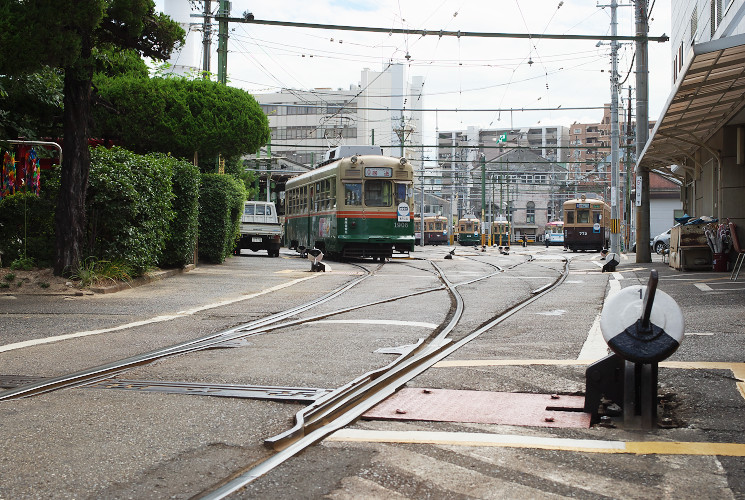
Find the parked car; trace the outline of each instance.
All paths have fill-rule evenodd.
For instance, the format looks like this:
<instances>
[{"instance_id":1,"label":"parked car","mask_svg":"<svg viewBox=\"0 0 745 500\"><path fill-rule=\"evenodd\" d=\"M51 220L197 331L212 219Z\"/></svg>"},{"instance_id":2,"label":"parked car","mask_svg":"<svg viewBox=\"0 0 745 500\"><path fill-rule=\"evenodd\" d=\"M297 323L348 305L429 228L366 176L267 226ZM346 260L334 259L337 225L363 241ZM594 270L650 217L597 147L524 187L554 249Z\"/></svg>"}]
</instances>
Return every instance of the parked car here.
<instances>
[{"instance_id":1,"label":"parked car","mask_svg":"<svg viewBox=\"0 0 745 500\"><path fill-rule=\"evenodd\" d=\"M669 248L670 240L671 229L669 229L664 232L654 237L652 244L652 248L657 254L661 254L665 249Z\"/></svg>"},{"instance_id":2,"label":"parked car","mask_svg":"<svg viewBox=\"0 0 745 500\"><path fill-rule=\"evenodd\" d=\"M631 252L636 253L636 242L632 243ZM651 251L653 248L653 238L650 238L649 243L649 247Z\"/></svg>"}]
</instances>

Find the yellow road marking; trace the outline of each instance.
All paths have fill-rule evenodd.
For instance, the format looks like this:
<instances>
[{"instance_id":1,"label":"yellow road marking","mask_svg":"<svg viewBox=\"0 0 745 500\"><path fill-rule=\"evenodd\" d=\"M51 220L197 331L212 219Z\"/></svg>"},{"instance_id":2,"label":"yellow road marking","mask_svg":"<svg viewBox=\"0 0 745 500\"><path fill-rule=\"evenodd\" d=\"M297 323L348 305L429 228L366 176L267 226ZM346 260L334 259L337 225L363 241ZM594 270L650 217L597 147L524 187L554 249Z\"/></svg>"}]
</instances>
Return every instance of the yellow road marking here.
<instances>
[{"instance_id":1,"label":"yellow road marking","mask_svg":"<svg viewBox=\"0 0 745 500\"><path fill-rule=\"evenodd\" d=\"M355 429L341 429L328 437L326 441L345 442L395 443L487 447L504 447L527 448L594 453L654 454L659 455L696 455L745 456L745 443L670 442L659 441L639 442L631 442L604 440L559 438L503 434L425 431L386 431Z\"/></svg>"},{"instance_id":2,"label":"yellow road marking","mask_svg":"<svg viewBox=\"0 0 745 500\"><path fill-rule=\"evenodd\" d=\"M456 367L513 366L543 365L566 366L587 366L596 360L560 360L538 359L536 360L447 360L436 363L433 367L437 368ZM736 386L742 397L745 399L745 363L725 362L694 362L665 361L658 363L661 368L683 369L715 369L730 370L735 378L737 379Z\"/></svg>"}]
</instances>

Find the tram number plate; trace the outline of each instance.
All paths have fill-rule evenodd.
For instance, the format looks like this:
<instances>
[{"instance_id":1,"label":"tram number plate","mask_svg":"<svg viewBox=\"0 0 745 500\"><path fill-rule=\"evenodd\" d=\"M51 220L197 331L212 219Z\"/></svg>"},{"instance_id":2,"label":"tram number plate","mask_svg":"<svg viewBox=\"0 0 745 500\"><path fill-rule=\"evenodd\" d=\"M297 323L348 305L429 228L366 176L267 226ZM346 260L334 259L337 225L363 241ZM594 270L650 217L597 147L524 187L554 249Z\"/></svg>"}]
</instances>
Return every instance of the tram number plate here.
<instances>
[{"instance_id":1,"label":"tram number plate","mask_svg":"<svg viewBox=\"0 0 745 500\"><path fill-rule=\"evenodd\" d=\"M410 225L409 224L408 222L394 222L394 228L406 228Z\"/></svg>"},{"instance_id":2,"label":"tram number plate","mask_svg":"<svg viewBox=\"0 0 745 500\"><path fill-rule=\"evenodd\" d=\"M582 236L586 236L589 234L585 231L580 231L579 230L578 235Z\"/></svg>"},{"instance_id":3,"label":"tram number plate","mask_svg":"<svg viewBox=\"0 0 745 500\"><path fill-rule=\"evenodd\" d=\"M261 237L254 237L256 236L252 237L252 242L259 243L263 242Z\"/></svg>"}]
</instances>

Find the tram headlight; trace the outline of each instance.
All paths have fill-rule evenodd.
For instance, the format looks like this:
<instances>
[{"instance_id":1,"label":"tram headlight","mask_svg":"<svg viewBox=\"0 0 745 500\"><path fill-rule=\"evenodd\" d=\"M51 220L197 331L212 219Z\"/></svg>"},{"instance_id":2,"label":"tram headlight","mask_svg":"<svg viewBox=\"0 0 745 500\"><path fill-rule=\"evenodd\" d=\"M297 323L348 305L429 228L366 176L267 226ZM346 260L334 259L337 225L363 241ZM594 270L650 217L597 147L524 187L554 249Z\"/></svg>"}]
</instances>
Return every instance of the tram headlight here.
<instances>
[{"instance_id":1,"label":"tram headlight","mask_svg":"<svg viewBox=\"0 0 745 500\"><path fill-rule=\"evenodd\" d=\"M352 164L356 164L358 160L358 157L355 155L351 157L350 160Z\"/></svg>"},{"instance_id":2,"label":"tram headlight","mask_svg":"<svg viewBox=\"0 0 745 500\"><path fill-rule=\"evenodd\" d=\"M407 161L405 157L401 157L399 161L400 165L403 166L407 163Z\"/></svg>"}]
</instances>

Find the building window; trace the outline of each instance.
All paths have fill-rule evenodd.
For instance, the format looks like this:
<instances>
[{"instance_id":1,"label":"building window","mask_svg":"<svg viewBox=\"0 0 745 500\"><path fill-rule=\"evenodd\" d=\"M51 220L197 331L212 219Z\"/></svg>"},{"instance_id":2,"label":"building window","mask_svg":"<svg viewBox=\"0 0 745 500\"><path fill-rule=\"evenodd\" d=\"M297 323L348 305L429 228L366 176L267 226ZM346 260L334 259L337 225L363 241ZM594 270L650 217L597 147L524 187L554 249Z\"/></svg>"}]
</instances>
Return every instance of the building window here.
<instances>
[{"instance_id":1,"label":"building window","mask_svg":"<svg viewBox=\"0 0 745 500\"><path fill-rule=\"evenodd\" d=\"M527 204L527 208L526 223L531 224L535 224L535 203L531 201L530 200Z\"/></svg>"},{"instance_id":2,"label":"building window","mask_svg":"<svg viewBox=\"0 0 745 500\"><path fill-rule=\"evenodd\" d=\"M717 29L721 22L723 14L722 15L723 7L722 0L710 0L710 12L711 16L710 21L710 37L713 39Z\"/></svg>"},{"instance_id":3,"label":"building window","mask_svg":"<svg viewBox=\"0 0 745 500\"><path fill-rule=\"evenodd\" d=\"M692 43L695 39L696 34L698 27L698 19L696 6L694 5L693 11L691 15L690 24L690 42Z\"/></svg>"}]
</instances>

